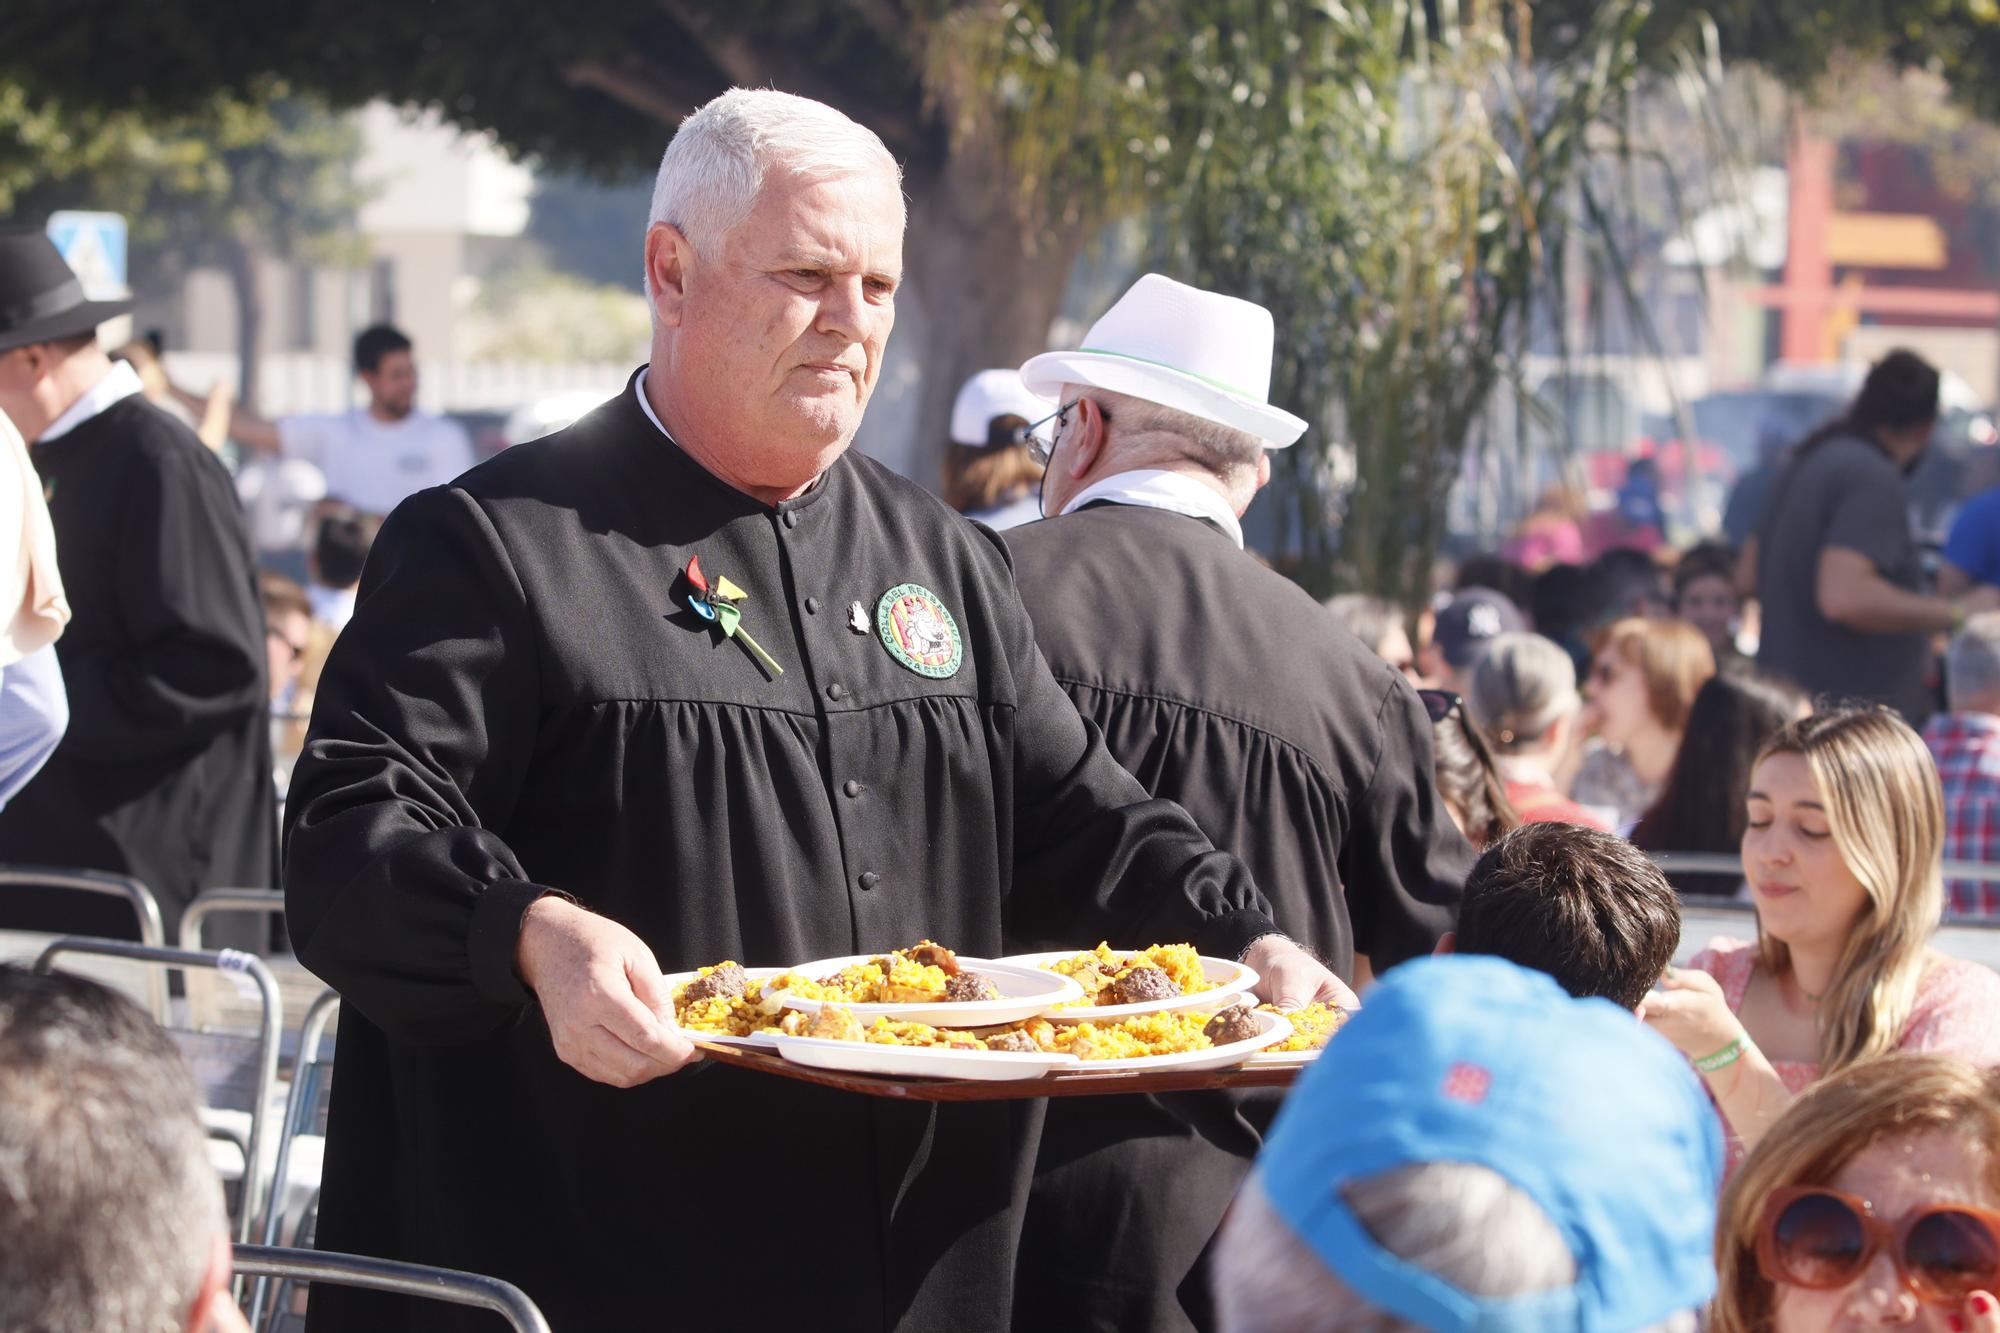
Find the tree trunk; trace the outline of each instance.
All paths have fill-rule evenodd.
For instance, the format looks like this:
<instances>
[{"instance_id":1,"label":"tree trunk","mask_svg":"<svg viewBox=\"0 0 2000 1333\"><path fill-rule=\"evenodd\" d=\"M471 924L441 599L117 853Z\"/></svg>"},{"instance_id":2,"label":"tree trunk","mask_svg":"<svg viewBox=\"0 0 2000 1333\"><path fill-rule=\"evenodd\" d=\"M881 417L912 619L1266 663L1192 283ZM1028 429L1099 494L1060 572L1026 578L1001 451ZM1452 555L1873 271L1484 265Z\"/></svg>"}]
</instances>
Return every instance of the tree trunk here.
<instances>
[{"instance_id":1,"label":"tree trunk","mask_svg":"<svg viewBox=\"0 0 2000 1333\"><path fill-rule=\"evenodd\" d=\"M238 401L253 411L261 410L259 399L259 357L263 316L263 305L257 270L257 248L247 237L236 236L228 243L225 254L225 264L230 277L236 307L239 367Z\"/></svg>"},{"instance_id":2,"label":"tree trunk","mask_svg":"<svg viewBox=\"0 0 2000 1333\"><path fill-rule=\"evenodd\" d=\"M920 375L915 419L914 479L935 487L940 476L953 401L967 377L983 369L1015 366L1047 348L1050 325L1060 312L1073 263L1091 231L1084 220L1047 226L1038 239L1017 220L1008 191L1008 177L992 151L977 144L961 144L931 170L911 169L904 182L911 201L905 248L906 278L922 314L922 347L914 349Z\"/></svg>"}]
</instances>

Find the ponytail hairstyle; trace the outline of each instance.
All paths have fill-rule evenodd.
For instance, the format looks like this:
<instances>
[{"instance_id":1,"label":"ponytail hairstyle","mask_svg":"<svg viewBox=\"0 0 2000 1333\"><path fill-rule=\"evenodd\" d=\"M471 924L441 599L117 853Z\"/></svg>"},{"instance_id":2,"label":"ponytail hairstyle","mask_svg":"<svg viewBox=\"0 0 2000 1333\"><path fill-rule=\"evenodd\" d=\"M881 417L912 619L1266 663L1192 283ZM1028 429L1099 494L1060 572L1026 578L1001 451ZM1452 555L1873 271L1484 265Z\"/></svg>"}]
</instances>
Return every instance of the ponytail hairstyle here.
<instances>
[{"instance_id":1,"label":"ponytail hairstyle","mask_svg":"<svg viewBox=\"0 0 2000 1333\"><path fill-rule=\"evenodd\" d=\"M1939 415L1941 378L1937 369L1911 350L1897 349L1886 354L1870 370L1856 398L1842 416L1820 427L1799 444L1794 455L1803 456L1836 436L1853 435L1878 443L1881 429L1904 429L1934 422Z\"/></svg>"}]
</instances>

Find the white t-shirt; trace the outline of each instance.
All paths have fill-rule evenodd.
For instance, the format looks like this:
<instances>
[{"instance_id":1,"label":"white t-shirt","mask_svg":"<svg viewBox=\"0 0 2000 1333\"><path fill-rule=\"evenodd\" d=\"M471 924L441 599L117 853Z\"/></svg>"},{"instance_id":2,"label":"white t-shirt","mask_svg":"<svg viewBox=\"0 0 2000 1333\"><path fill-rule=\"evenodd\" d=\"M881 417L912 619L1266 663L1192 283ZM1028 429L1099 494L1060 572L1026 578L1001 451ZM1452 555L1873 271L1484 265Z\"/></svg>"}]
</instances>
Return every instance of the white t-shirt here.
<instances>
[{"instance_id":1,"label":"white t-shirt","mask_svg":"<svg viewBox=\"0 0 2000 1333\"><path fill-rule=\"evenodd\" d=\"M474 465L472 446L464 429L448 418L414 412L398 422L383 422L361 408L341 414L288 416L276 423L285 456L314 463L325 476L327 497L346 502L367 513L384 516L410 495L425 488L449 483Z\"/></svg>"}]
</instances>

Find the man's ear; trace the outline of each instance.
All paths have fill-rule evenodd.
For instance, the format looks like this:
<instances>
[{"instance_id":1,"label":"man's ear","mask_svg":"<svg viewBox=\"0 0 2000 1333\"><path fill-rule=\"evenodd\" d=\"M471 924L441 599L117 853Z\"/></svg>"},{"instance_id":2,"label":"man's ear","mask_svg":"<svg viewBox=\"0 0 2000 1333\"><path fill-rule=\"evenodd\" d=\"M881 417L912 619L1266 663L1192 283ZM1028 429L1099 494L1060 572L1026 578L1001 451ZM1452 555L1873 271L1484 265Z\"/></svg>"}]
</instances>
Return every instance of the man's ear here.
<instances>
[{"instance_id":1,"label":"man's ear","mask_svg":"<svg viewBox=\"0 0 2000 1333\"><path fill-rule=\"evenodd\" d=\"M1434 956L1443 956L1455 953L1456 949L1456 931L1447 931L1441 935L1433 951Z\"/></svg>"},{"instance_id":2,"label":"man's ear","mask_svg":"<svg viewBox=\"0 0 2000 1333\"><path fill-rule=\"evenodd\" d=\"M672 223L656 222L648 229L645 246L646 271L650 280L652 305L659 322L663 326L678 326L681 320L689 271L694 255L693 248L684 235Z\"/></svg>"},{"instance_id":3,"label":"man's ear","mask_svg":"<svg viewBox=\"0 0 2000 1333\"><path fill-rule=\"evenodd\" d=\"M1088 397L1080 397L1076 400L1074 424L1067 437L1070 448L1068 472L1072 480L1080 480L1090 472L1103 451L1108 435L1108 428L1101 406Z\"/></svg>"},{"instance_id":4,"label":"man's ear","mask_svg":"<svg viewBox=\"0 0 2000 1333\"><path fill-rule=\"evenodd\" d=\"M187 1333L247 1333L247 1324L230 1291L233 1256L230 1239L226 1231L218 1230L212 1242L208 1265L187 1318Z\"/></svg>"},{"instance_id":5,"label":"man's ear","mask_svg":"<svg viewBox=\"0 0 2000 1333\"><path fill-rule=\"evenodd\" d=\"M1256 489L1260 490L1269 484L1272 473L1272 467L1269 449L1259 453L1256 471Z\"/></svg>"}]
</instances>

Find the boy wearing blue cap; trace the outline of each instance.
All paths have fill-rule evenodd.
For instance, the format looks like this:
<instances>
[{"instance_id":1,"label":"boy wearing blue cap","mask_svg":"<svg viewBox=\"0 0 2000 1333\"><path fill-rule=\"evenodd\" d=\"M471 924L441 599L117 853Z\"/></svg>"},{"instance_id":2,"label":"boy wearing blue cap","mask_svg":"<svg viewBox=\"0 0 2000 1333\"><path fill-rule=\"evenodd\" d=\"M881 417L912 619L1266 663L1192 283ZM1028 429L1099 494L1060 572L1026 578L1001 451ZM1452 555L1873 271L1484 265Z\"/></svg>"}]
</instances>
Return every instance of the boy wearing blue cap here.
<instances>
[{"instance_id":1,"label":"boy wearing blue cap","mask_svg":"<svg viewBox=\"0 0 2000 1333\"><path fill-rule=\"evenodd\" d=\"M1714 1117L1695 1077L1675 1051L1608 1000L1574 1000L1546 976L1494 958L1444 957L1409 963L1390 974L1293 1093L1220 1239L1217 1257L1218 1307L1225 1333L1402 1333L1652 1333L1695 1328L1715 1286L1711 1249L1723 1151Z\"/></svg>"}]
</instances>

